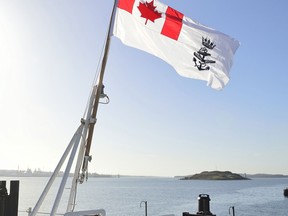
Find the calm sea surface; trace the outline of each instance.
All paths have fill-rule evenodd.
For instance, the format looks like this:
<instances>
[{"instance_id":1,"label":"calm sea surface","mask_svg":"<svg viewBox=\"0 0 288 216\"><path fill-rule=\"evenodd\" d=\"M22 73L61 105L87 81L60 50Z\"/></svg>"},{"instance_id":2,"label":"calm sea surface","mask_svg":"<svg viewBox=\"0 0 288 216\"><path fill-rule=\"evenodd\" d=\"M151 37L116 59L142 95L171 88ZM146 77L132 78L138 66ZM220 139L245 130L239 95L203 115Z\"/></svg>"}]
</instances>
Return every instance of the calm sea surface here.
<instances>
[{"instance_id":1,"label":"calm sea surface","mask_svg":"<svg viewBox=\"0 0 288 216\"><path fill-rule=\"evenodd\" d=\"M198 180L186 181L182 181L172 178L122 177L124 178L91 178L85 183L78 187L76 210L83 210L105 208L107 216L145 216L145 210L144 205L140 206L141 201L148 201L148 216L158 216L168 214L174 214L177 216L182 216L182 212L189 212L194 215L198 209L198 195L203 193L210 195L210 211L218 216L229 216L229 206L235 206L235 216L288 216L288 198L283 197L283 189L288 187L288 179L256 179L245 181L204 181ZM28 216L24 211L30 207L34 206L47 182L49 178L43 177L10 178L0 177L0 180L20 180L20 191L19 216ZM41 208L41 213L50 210L53 202L53 195L58 189L60 178L56 180L57 185L53 186L52 191L47 197L45 202ZM59 206L59 213L64 212L68 195L68 189L62 197L65 204ZM9 191L9 182L6 183Z\"/></svg>"}]
</instances>

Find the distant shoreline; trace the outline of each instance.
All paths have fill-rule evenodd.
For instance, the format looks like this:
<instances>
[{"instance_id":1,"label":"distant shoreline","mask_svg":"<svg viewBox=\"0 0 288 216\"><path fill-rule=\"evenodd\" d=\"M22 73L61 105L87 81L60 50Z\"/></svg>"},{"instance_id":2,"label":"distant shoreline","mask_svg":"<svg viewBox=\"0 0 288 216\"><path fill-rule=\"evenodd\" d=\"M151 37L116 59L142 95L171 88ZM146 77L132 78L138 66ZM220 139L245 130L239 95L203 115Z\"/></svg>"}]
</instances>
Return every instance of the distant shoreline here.
<instances>
[{"instance_id":1,"label":"distant shoreline","mask_svg":"<svg viewBox=\"0 0 288 216\"><path fill-rule=\"evenodd\" d=\"M46 171L36 170L32 171L31 169L27 169L26 171L22 170L0 170L0 177L49 177L54 173L51 171ZM288 178L288 175L278 174L267 174L261 173L259 174L241 174L239 175L244 175L248 178ZM109 174L103 174L93 173L89 173L89 177L106 178L110 178L127 177L131 176L132 177L152 177L150 176L139 176L129 175ZM173 177L178 179L182 178L186 176L175 176ZM61 170L58 175L59 177L63 176L63 172ZM73 176L73 173L70 173L70 176Z\"/></svg>"},{"instance_id":2,"label":"distant shoreline","mask_svg":"<svg viewBox=\"0 0 288 216\"><path fill-rule=\"evenodd\" d=\"M48 177L52 176L53 172L49 171L45 171L37 170L33 171L30 169L25 170L27 171L19 170L0 170L0 177ZM102 174L94 173L89 173L89 177L97 177L101 178L106 177L112 178L110 177L119 177L119 175ZM59 177L63 176L63 172L61 170L58 175ZM73 173L70 173L69 176L73 176Z\"/></svg>"},{"instance_id":3,"label":"distant shoreline","mask_svg":"<svg viewBox=\"0 0 288 216\"><path fill-rule=\"evenodd\" d=\"M247 174L247 177L250 178L288 178L288 175L278 174Z\"/></svg>"}]
</instances>

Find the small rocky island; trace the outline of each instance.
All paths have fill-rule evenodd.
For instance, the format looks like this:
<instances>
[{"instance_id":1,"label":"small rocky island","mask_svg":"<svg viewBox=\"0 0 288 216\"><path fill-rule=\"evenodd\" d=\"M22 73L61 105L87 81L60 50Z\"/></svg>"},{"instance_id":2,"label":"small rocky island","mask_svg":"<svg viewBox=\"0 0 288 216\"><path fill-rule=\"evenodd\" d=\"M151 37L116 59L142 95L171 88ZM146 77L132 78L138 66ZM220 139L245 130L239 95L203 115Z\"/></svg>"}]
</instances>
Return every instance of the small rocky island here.
<instances>
[{"instance_id":1,"label":"small rocky island","mask_svg":"<svg viewBox=\"0 0 288 216\"><path fill-rule=\"evenodd\" d=\"M238 174L233 173L229 171L205 171L198 174L186 176L182 178L179 179L181 180L249 180L249 178L244 177Z\"/></svg>"}]
</instances>

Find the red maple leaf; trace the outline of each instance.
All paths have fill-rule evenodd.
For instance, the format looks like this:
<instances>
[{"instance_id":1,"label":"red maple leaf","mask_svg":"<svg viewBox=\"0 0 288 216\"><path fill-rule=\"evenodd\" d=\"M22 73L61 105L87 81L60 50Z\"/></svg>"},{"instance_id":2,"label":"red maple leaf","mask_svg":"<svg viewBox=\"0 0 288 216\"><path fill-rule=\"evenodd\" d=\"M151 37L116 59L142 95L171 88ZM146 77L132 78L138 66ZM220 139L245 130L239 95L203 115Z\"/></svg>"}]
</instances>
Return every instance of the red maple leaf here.
<instances>
[{"instance_id":1,"label":"red maple leaf","mask_svg":"<svg viewBox=\"0 0 288 216\"><path fill-rule=\"evenodd\" d=\"M155 20L156 19L161 18L161 13L160 13L156 10L156 6L154 6L154 0L152 0L152 1L148 3L147 1L144 3L139 2L139 6L137 6L137 7L141 13L141 17L145 18L146 20L145 25L146 25L148 20L152 21L153 23Z\"/></svg>"}]
</instances>

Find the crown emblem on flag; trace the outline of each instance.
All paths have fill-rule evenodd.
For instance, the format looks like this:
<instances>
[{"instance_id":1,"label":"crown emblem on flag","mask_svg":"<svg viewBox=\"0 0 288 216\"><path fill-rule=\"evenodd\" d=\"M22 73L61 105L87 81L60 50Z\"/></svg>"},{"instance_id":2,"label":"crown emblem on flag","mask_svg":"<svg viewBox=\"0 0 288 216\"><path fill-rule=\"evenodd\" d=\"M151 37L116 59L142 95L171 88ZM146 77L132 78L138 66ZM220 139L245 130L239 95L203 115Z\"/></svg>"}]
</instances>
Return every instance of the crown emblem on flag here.
<instances>
[{"instance_id":1,"label":"crown emblem on flag","mask_svg":"<svg viewBox=\"0 0 288 216\"><path fill-rule=\"evenodd\" d=\"M215 43L210 40L210 39L202 37L202 45L209 49L213 49L216 45L217 44L213 44Z\"/></svg>"},{"instance_id":2,"label":"crown emblem on flag","mask_svg":"<svg viewBox=\"0 0 288 216\"><path fill-rule=\"evenodd\" d=\"M198 68L199 71L206 70L210 70L210 66L207 64L212 64L216 63L216 61L209 59L206 58L212 57L208 50L212 50L216 45L216 44L206 37L205 39L202 35L202 43L203 47L202 47L196 52L194 52L194 55L193 60L195 64L194 66Z\"/></svg>"}]
</instances>

